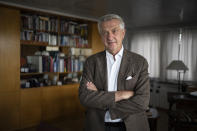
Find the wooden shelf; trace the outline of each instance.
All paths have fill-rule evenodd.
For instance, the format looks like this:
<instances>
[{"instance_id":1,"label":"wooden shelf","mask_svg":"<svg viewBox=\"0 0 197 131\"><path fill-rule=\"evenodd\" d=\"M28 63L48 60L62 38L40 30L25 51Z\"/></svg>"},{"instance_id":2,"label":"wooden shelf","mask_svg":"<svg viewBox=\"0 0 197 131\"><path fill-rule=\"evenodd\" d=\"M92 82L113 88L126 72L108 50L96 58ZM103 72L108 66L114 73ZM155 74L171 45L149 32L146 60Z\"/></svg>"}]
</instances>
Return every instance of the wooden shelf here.
<instances>
[{"instance_id":1,"label":"wooden shelf","mask_svg":"<svg viewBox=\"0 0 197 131\"><path fill-rule=\"evenodd\" d=\"M91 47L81 47L69 46L65 46L61 45L58 47L63 48L73 48L86 49L91 49Z\"/></svg>"},{"instance_id":2,"label":"wooden shelf","mask_svg":"<svg viewBox=\"0 0 197 131\"><path fill-rule=\"evenodd\" d=\"M54 31L41 30L35 30L38 32L43 32L53 34L58 34L58 32Z\"/></svg>"},{"instance_id":3,"label":"wooden shelf","mask_svg":"<svg viewBox=\"0 0 197 131\"><path fill-rule=\"evenodd\" d=\"M82 74L82 72L59 72L60 75L65 74L73 73Z\"/></svg>"},{"instance_id":4,"label":"wooden shelf","mask_svg":"<svg viewBox=\"0 0 197 131\"><path fill-rule=\"evenodd\" d=\"M61 32L58 34L68 36L75 36L82 37L82 35L78 34L74 34L66 32Z\"/></svg>"},{"instance_id":5,"label":"wooden shelf","mask_svg":"<svg viewBox=\"0 0 197 131\"><path fill-rule=\"evenodd\" d=\"M20 41L21 45L25 45L36 46L51 46L47 43L49 42L39 42L28 40L22 40Z\"/></svg>"},{"instance_id":6,"label":"wooden shelf","mask_svg":"<svg viewBox=\"0 0 197 131\"><path fill-rule=\"evenodd\" d=\"M75 34L64 32L60 32L60 35L73 36L81 36L77 34Z\"/></svg>"},{"instance_id":7,"label":"wooden shelf","mask_svg":"<svg viewBox=\"0 0 197 131\"><path fill-rule=\"evenodd\" d=\"M19 75L24 76L28 76L37 75L50 74L58 74L58 72L47 72L39 73L35 72L37 73L22 73Z\"/></svg>"},{"instance_id":8,"label":"wooden shelf","mask_svg":"<svg viewBox=\"0 0 197 131\"><path fill-rule=\"evenodd\" d=\"M53 47L68 48L72 48L87 49L91 49L91 47L81 47L69 46L55 45L49 45L48 42L40 42L28 40L20 40L21 42L20 41L21 45L34 46L44 46L44 47L48 46Z\"/></svg>"},{"instance_id":9,"label":"wooden shelf","mask_svg":"<svg viewBox=\"0 0 197 131\"><path fill-rule=\"evenodd\" d=\"M1 73L4 77L1 77L0 87L0 107L3 106L3 110L0 110L0 115L2 119L1 130L18 130L27 128L39 125L41 121L46 121L55 119L63 117L67 118L71 118L75 117L78 118L85 114L81 112L82 107L81 106L78 97L78 91L79 83L72 83L59 86L49 86L30 88L21 88L20 82L21 78L27 79L33 77L42 77L45 73L20 73L20 57L29 56L33 55L37 51L43 51L46 46L50 46L47 44L49 43L20 40L21 18L21 14L28 12L27 15L30 14L46 15L46 12L40 13L39 11L31 10L27 10L20 8L0 7L1 16L0 14L1 23L0 21L1 28L0 32L2 32L0 48L3 52L1 53L0 66L3 69ZM95 53L100 51L104 49L104 47L99 47L101 42L100 37L97 31L97 23L89 21L90 22L84 21L89 24L90 32L88 29L88 43L92 44L88 46L94 48L93 52ZM59 20L61 16L48 13L47 15L52 16L56 16ZM53 74L49 74L50 79L53 79ZM67 72L60 75L62 76L67 73ZM62 18L67 19L64 15ZM63 52L67 53L65 49ZM13 74L11 76L8 74ZM9 64L14 63L16 64Z\"/></svg>"},{"instance_id":10,"label":"wooden shelf","mask_svg":"<svg viewBox=\"0 0 197 131\"><path fill-rule=\"evenodd\" d=\"M39 50L39 54L41 52L48 51L50 56L50 61L50 63L48 59L41 59L46 63L39 63L36 57L36 61L32 60L34 62L38 63L43 66L45 64L46 66L50 65L50 69L52 66L54 69L54 65L58 66L57 65L51 62L52 59L54 63L55 62L60 62L56 60L60 57L58 53L63 53L67 56L69 57L70 53L69 55L70 48L87 49L91 49L91 46L89 41L91 36L91 35L87 33L92 31L87 27L91 24L89 22L84 20L84 21L79 20L76 25L70 25L69 22L73 20L68 20L68 18L57 16L52 20L51 21L49 17L53 17L55 15L50 14L47 16L47 20L44 19L45 15L40 14L33 11L31 12L25 11L23 12L22 13L22 17L24 13L24 18L21 18L21 28L20 26L22 40L20 40L21 53L21 57L26 58L26 56L34 56ZM23 79L28 79L32 77L41 77L46 74L48 74L50 80L53 80L56 75L58 80L63 77L70 74L74 74L78 78L83 73L78 70L78 72L46 72L40 73L36 72L30 73L20 73L20 78ZM73 68L65 62L70 61L68 62L72 63L71 58L68 59L67 60L65 56L64 61L67 65L64 65L64 69L67 68ZM64 38L62 42L62 36L68 36L68 40L64 40ZM82 24L88 25L83 27L78 28L78 26ZM66 45L62 45L59 43L68 43L66 42L70 42L66 47ZM33 41L35 40L40 40L47 41L45 42ZM64 25L64 24L68 24L68 30ZM84 39L88 41L89 42L83 41L80 39ZM74 57L72 59L77 59L79 62L79 59ZM76 27L78 30L76 33ZM61 64L64 64L62 61L61 61ZM85 33L80 33L83 31ZM53 43L55 45L50 45ZM82 66L78 64L77 66ZM73 45L74 46L69 46L69 45ZM54 51L55 52L50 52L50 51ZM39 56L39 60L41 61L40 58ZM47 22L51 22L50 24ZM84 62L83 60L80 61ZM28 58L31 59L31 57ZM35 19L36 21L33 20ZM29 29L32 28L34 29ZM83 38L86 37L88 38ZM69 40L71 39L72 41ZM63 67L62 65L60 66ZM55 67L58 68L60 67ZM51 70L46 70L49 71Z\"/></svg>"},{"instance_id":11,"label":"wooden shelf","mask_svg":"<svg viewBox=\"0 0 197 131\"><path fill-rule=\"evenodd\" d=\"M32 28L23 28L22 26L21 30L30 31L34 31L34 29Z\"/></svg>"},{"instance_id":12,"label":"wooden shelf","mask_svg":"<svg viewBox=\"0 0 197 131\"><path fill-rule=\"evenodd\" d=\"M46 72L40 73L34 72L36 73L20 73L21 76L28 76L37 75L50 74L58 74L63 75L67 74L72 73L82 74L82 72Z\"/></svg>"},{"instance_id":13,"label":"wooden shelf","mask_svg":"<svg viewBox=\"0 0 197 131\"><path fill-rule=\"evenodd\" d=\"M37 75L41 75L45 73L20 73L20 76L26 76Z\"/></svg>"},{"instance_id":14,"label":"wooden shelf","mask_svg":"<svg viewBox=\"0 0 197 131\"><path fill-rule=\"evenodd\" d=\"M43 88L52 88L61 87L59 88L63 87L67 86L65 87L69 86L67 87L72 86L79 86L81 84L77 83L70 83L68 84L62 85L58 85L44 86L37 87L25 88L20 88L23 89L30 89Z\"/></svg>"},{"instance_id":15,"label":"wooden shelf","mask_svg":"<svg viewBox=\"0 0 197 131\"><path fill-rule=\"evenodd\" d=\"M40 30L33 29L23 28L22 26L21 30L26 31L30 31L43 32L53 34L58 34L58 32L54 31ZM69 35L75 35L73 34L65 33Z\"/></svg>"}]
</instances>

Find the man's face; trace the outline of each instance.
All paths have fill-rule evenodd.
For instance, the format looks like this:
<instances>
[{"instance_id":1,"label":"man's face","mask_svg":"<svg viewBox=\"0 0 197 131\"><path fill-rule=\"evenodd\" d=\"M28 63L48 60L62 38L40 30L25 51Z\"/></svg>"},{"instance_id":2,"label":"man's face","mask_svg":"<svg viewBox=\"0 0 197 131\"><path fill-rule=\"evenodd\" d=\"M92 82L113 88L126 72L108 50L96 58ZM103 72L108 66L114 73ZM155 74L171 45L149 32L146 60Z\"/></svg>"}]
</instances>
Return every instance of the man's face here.
<instances>
[{"instance_id":1,"label":"man's face","mask_svg":"<svg viewBox=\"0 0 197 131\"><path fill-rule=\"evenodd\" d=\"M101 24L101 37L103 42L105 46L106 51L107 50L113 55L117 54L120 50L122 46L122 42L125 35L125 29L121 29L120 26L120 21L116 19L111 19L113 20L106 21Z\"/></svg>"}]
</instances>

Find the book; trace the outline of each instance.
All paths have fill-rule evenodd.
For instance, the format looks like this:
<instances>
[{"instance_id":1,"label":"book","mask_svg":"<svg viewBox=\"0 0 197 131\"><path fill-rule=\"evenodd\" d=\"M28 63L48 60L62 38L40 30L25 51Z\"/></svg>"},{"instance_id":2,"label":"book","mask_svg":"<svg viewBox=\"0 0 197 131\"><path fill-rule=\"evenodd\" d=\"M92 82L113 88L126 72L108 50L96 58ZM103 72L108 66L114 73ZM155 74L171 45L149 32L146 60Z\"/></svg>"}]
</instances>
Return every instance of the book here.
<instances>
[{"instance_id":1,"label":"book","mask_svg":"<svg viewBox=\"0 0 197 131\"><path fill-rule=\"evenodd\" d=\"M43 71L43 69L42 64L43 66L42 60L42 56L27 56L27 64L28 64L32 67L30 69L36 70L35 71L35 72L42 73Z\"/></svg>"}]
</instances>

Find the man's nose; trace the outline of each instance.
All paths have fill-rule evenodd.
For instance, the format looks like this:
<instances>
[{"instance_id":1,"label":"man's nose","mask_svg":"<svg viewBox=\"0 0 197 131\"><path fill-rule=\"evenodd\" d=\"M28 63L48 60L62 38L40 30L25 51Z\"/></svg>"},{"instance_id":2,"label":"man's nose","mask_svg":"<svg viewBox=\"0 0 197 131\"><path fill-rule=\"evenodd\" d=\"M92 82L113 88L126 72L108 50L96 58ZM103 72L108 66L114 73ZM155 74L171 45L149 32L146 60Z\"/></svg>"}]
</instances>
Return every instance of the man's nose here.
<instances>
[{"instance_id":1,"label":"man's nose","mask_svg":"<svg viewBox=\"0 0 197 131\"><path fill-rule=\"evenodd\" d=\"M107 36L108 41L109 40L112 40L113 38L113 33L111 32L109 32Z\"/></svg>"}]
</instances>

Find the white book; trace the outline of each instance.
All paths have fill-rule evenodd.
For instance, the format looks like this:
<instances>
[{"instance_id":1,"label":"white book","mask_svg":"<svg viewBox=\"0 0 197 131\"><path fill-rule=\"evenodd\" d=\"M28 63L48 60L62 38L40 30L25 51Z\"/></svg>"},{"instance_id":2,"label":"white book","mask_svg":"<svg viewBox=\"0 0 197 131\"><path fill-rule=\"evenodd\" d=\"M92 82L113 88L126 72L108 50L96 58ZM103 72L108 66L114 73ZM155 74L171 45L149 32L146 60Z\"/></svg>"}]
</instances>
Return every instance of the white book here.
<instances>
[{"instance_id":1,"label":"white book","mask_svg":"<svg viewBox=\"0 0 197 131\"><path fill-rule=\"evenodd\" d=\"M42 56L38 56L38 72L41 73L43 72L43 67L42 60Z\"/></svg>"},{"instance_id":2,"label":"white book","mask_svg":"<svg viewBox=\"0 0 197 131\"><path fill-rule=\"evenodd\" d=\"M56 35L52 35L52 45L57 45L57 39Z\"/></svg>"},{"instance_id":3,"label":"white book","mask_svg":"<svg viewBox=\"0 0 197 131\"><path fill-rule=\"evenodd\" d=\"M42 73L43 72L42 61L42 56L27 56L27 63L34 67L36 71L37 72Z\"/></svg>"},{"instance_id":4,"label":"white book","mask_svg":"<svg viewBox=\"0 0 197 131\"><path fill-rule=\"evenodd\" d=\"M64 59L59 59L59 72L64 72Z\"/></svg>"}]
</instances>

